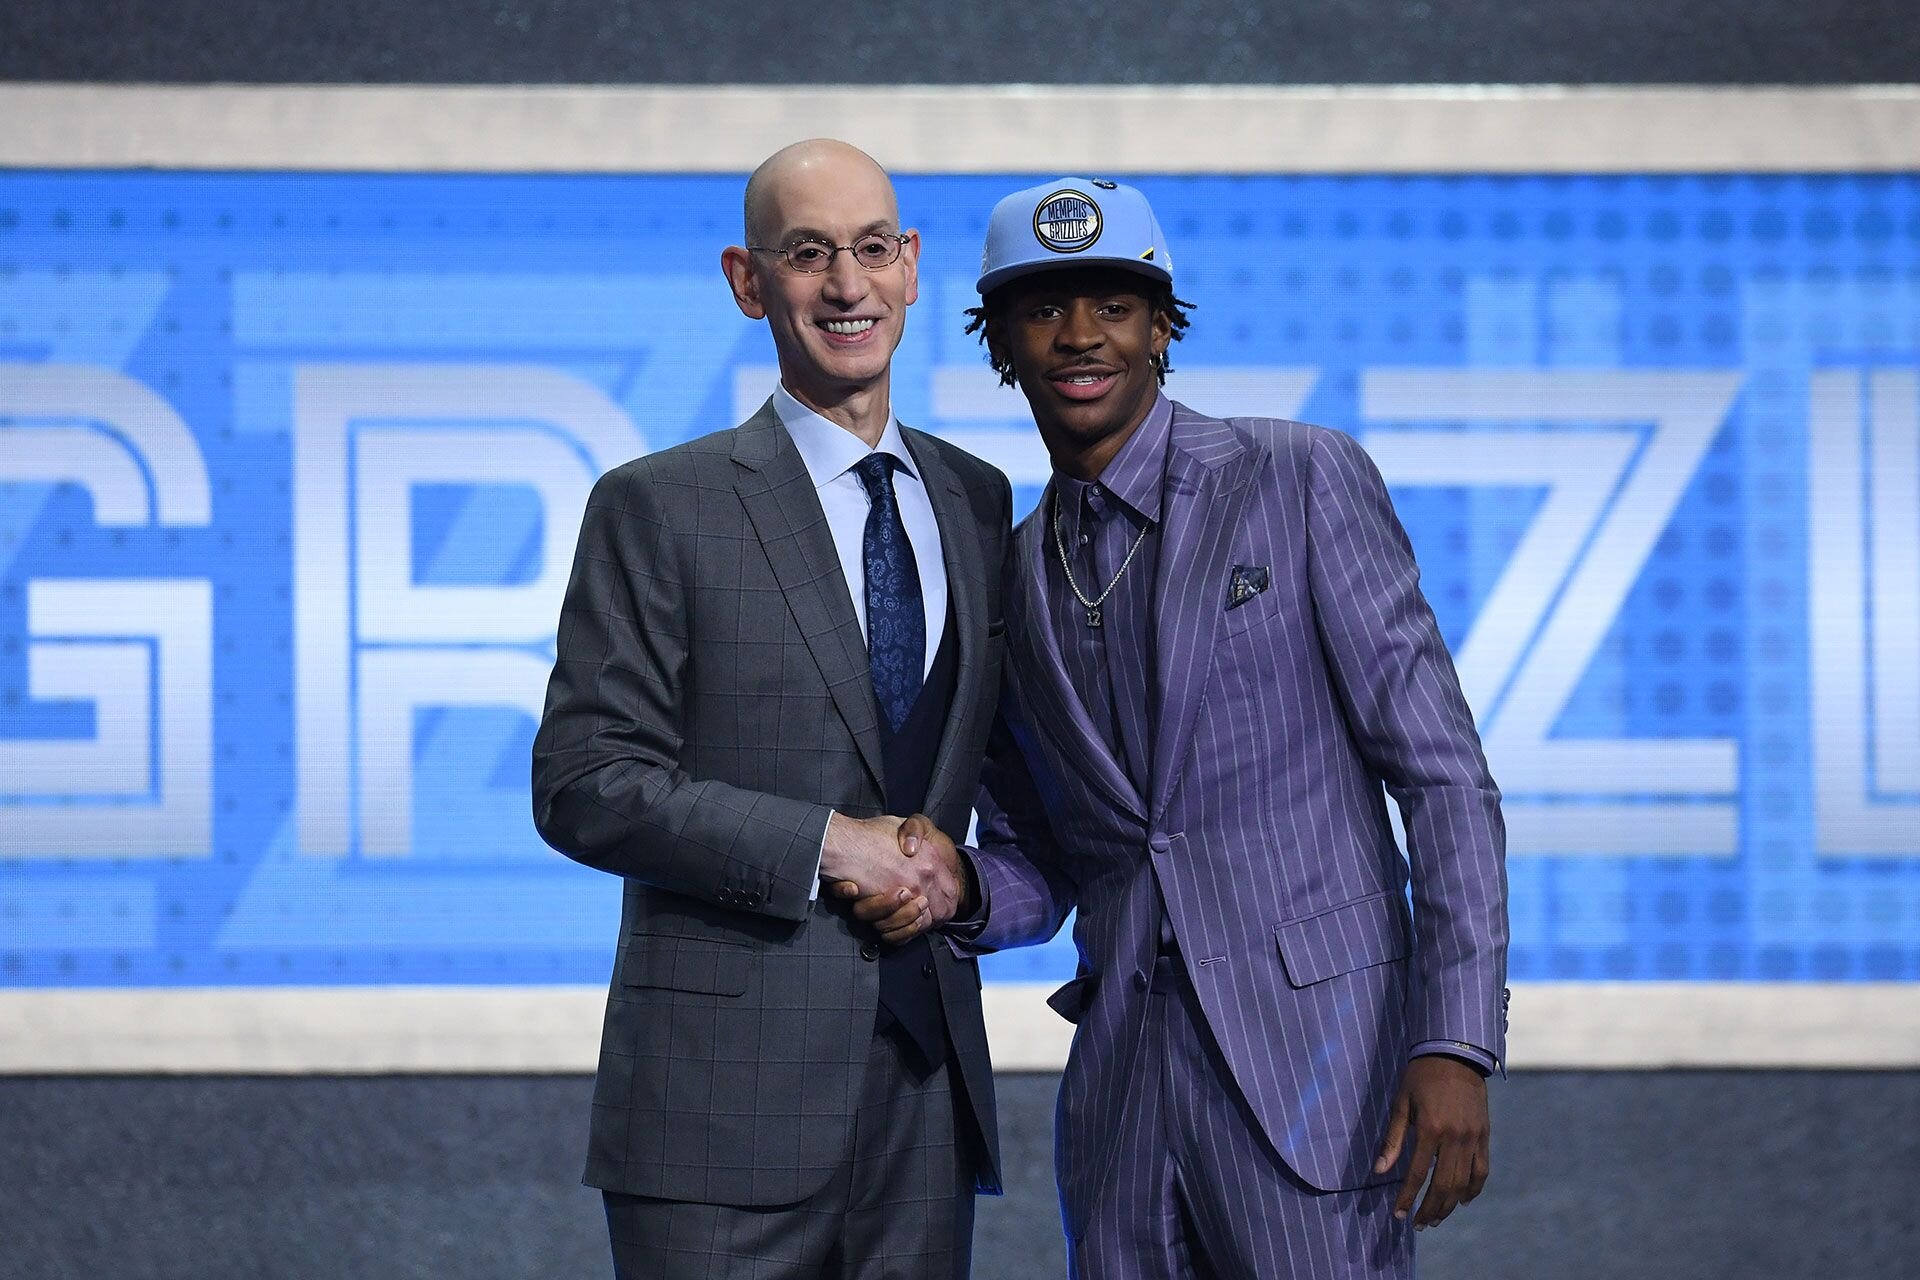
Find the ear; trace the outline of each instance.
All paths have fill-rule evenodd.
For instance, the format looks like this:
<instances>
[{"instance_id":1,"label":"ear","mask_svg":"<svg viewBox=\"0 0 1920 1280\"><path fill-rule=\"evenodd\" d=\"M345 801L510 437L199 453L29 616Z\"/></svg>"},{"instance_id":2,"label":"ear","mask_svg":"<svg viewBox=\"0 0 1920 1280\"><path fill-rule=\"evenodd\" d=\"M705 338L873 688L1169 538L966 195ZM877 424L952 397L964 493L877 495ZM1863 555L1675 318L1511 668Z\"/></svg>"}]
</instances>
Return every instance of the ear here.
<instances>
[{"instance_id":1,"label":"ear","mask_svg":"<svg viewBox=\"0 0 1920 1280\"><path fill-rule=\"evenodd\" d=\"M739 310L750 319L759 320L766 318L766 311L760 292L761 283L754 268L750 252L742 246L729 246L721 253L721 266Z\"/></svg>"},{"instance_id":2,"label":"ear","mask_svg":"<svg viewBox=\"0 0 1920 1280\"><path fill-rule=\"evenodd\" d=\"M992 311L987 316L983 332L986 347L990 362L1004 368L1010 368L1011 364L1006 338L1006 322L1001 311ZM1011 381L1004 385L1012 385Z\"/></svg>"},{"instance_id":3,"label":"ear","mask_svg":"<svg viewBox=\"0 0 1920 1280\"><path fill-rule=\"evenodd\" d=\"M1005 322L1002 314L997 311L990 311L986 317L983 333L984 339L989 355L997 359L1001 357L1006 348Z\"/></svg>"},{"instance_id":4,"label":"ear","mask_svg":"<svg viewBox=\"0 0 1920 1280\"><path fill-rule=\"evenodd\" d=\"M917 229L909 228L904 231L905 241L902 246L901 262L903 263L906 275L905 303L911 305L918 299L918 276L917 263L921 245L920 239Z\"/></svg>"},{"instance_id":5,"label":"ear","mask_svg":"<svg viewBox=\"0 0 1920 1280\"><path fill-rule=\"evenodd\" d=\"M1173 333L1172 316L1168 310L1155 307L1153 314L1150 335L1151 352L1157 357L1164 357L1170 345Z\"/></svg>"}]
</instances>

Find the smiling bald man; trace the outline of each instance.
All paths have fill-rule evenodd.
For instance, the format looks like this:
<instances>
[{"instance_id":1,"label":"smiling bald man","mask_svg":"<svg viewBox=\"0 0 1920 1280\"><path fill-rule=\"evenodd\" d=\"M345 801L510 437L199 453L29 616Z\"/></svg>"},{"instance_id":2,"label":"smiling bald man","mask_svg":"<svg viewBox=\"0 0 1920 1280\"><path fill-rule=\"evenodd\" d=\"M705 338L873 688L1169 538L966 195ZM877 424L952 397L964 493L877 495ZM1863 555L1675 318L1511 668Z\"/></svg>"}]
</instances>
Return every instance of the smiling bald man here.
<instances>
[{"instance_id":1,"label":"smiling bald man","mask_svg":"<svg viewBox=\"0 0 1920 1280\"><path fill-rule=\"evenodd\" d=\"M890 947L821 884L831 880L944 921L967 899L964 871L948 853L902 854L896 816L923 811L949 830L965 830L998 693L1002 640L998 572L1010 523L1010 487L992 466L893 419L889 365L917 291L918 233L901 229L892 184L871 157L843 143L816 139L777 152L747 183L745 244L725 249L721 265L740 311L769 325L781 384L746 423L625 464L596 484L583 524L532 774L536 826L555 849L623 879L623 915L604 1028L585 1181L603 1190L617 1275L655 1280L714 1276L950 1279L968 1274L975 1192L999 1189L993 1096L975 962L921 937Z\"/></svg>"}]
</instances>

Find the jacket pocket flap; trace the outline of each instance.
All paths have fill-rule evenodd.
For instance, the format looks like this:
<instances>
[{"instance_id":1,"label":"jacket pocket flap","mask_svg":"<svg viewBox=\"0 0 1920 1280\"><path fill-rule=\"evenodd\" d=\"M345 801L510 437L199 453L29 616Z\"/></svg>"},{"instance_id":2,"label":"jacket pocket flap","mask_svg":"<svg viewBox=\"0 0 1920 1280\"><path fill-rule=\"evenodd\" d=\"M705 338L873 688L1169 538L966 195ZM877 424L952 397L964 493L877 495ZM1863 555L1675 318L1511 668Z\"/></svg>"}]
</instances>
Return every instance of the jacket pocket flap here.
<instances>
[{"instance_id":1,"label":"jacket pocket flap","mask_svg":"<svg viewBox=\"0 0 1920 1280\"><path fill-rule=\"evenodd\" d=\"M1091 1001L1094 978L1091 974L1076 977L1053 992L1046 1000L1048 1006L1070 1023L1078 1023Z\"/></svg>"},{"instance_id":2,"label":"jacket pocket flap","mask_svg":"<svg viewBox=\"0 0 1920 1280\"><path fill-rule=\"evenodd\" d=\"M1399 896L1381 892L1275 926L1276 941L1291 985L1298 988L1365 967L1400 959L1408 955L1408 930Z\"/></svg>"},{"instance_id":3,"label":"jacket pocket flap","mask_svg":"<svg viewBox=\"0 0 1920 1280\"><path fill-rule=\"evenodd\" d=\"M629 938L622 964L622 983L627 986L661 988L679 991L737 997L746 991L751 959L750 948L705 940L650 936Z\"/></svg>"}]
</instances>

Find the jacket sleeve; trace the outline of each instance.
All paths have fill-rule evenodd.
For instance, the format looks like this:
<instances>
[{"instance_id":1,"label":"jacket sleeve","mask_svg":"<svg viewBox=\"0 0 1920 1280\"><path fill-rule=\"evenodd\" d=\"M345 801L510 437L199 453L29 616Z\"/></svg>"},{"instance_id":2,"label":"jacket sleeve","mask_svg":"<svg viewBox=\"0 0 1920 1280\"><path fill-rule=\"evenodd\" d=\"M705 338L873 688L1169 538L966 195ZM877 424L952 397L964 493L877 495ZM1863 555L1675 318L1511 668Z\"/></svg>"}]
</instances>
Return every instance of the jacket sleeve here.
<instances>
[{"instance_id":1,"label":"jacket sleeve","mask_svg":"<svg viewBox=\"0 0 1920 1280\"><path fill-rule=\"evenodd\" d=\"M991 732L977 800L977 846L965 848L978 878L982 902L974 921L950 931L956 949L964 953L982 953L1045 942L1056 934L1076 902L1078 890L1022 751L1023 729L1013 712L1011 691L1002 691L1002 707Z\"/></svg>"},{"instance_id":2,"label":"jacket sleeve","mask_svg":"<svg viewBox=\"0 0 1920 1280\"><path fill-rule=\"evenodd\" d=\"M1411 865L1415 946L1409 1005L1410 1041L1451 1040L1479 1047L1504 1062L1507 924L1504 827L1498 791L1488 771L1473 721L1433 615L1421 592L1414 556L1378 471L1359 445L1342 433L1316 430L1309 447L1308 562L1316 626L1357 745L1401 809Z\"/></svg>"},{"instance_id":3,"label":"jacket sleeve","mask_svg":"<svg viewBox=\"0 0 1920 1280\"><path fill-rule=\"evenodd\" d=\"M689 560L683 540L671 526L644 458L601 477L589 499L557 633L557 655L533 752L532 788L535 825L544 840L559 851L589 866L722 906L793 920L807 918L829 812L828 807L751 791L714 780L691 778L680 766L685 687L690 655Z\"/></svg>"}]
</instances>

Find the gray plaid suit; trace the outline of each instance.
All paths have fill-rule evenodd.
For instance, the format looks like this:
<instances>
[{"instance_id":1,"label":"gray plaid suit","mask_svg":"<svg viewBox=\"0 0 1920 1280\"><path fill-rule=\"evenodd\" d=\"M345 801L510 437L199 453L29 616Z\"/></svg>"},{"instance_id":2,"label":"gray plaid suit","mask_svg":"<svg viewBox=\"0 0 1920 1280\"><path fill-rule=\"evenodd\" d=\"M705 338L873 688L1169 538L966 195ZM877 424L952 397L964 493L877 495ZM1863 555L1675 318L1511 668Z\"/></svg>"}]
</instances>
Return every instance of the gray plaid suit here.
<instances>
[{"instance_id":1,"label":"gray plaid suit","mask_svg":"<svg viewBox=\"0 0 1920 1280\"><path fill-rule=\"evenodd\" d=\"M989 902L980 950L1048 938L1073 906L1080 975L1049 1002L1078 1025L1060 1093L1057 1157L1066 1225L1088 1274L1126 1274L1121 1233L1139 1229L1105 1210L1158 1138L1137 1141L1142 1075L1163 917L1176 939L1191 991L1182 1001L1210 1070L1181 1066L1153 1125L1187 1129L1221 1187L1208 1203L1242 1208L1201 1221L1222 1274L1274 1277L1403 1274L1411 1249L1390 1224L1329 1229L1314 1196L1384 1183L1371 1169L1410 1045L1438 1039L1463 1042L1504 1057L1507 923L1503 820L1477 735L1380 474L1350 437L1306 424L1260 419L1215 420L1173 404L1154 599L1151 777L1138 787L1105 743L1072 688L1048 623L1046 497L1016 532L1008 576L1007 733L996 735L981 805L979 869ZM1248 1213L1254 1179L1295 1189L1284 1207ZM1405 818L1414 910L1408 919L1409 863L1394 845L1381 784ZM1232 1082L1216 1106L1190 1105L1218 1077ZM1349 1203L1383 1219L1390 1188ZM1265 576L1258 592L1234 589L1250 565Z\"/></svg>"},{"instance_id":2,"label":"gray plaid suit","mask_svg":"<svg viewBox=\"0 0 1920 1280\"><path fill-rule=\"evenodd\" d=\"M881 743L864 639L813 483L770 402L743 425L626 463L597 482L584 519L532 770L535 819L542 838L577 861L624 877L622 926L603 1030L585 1181L627 1195L738 1206L790 1205L815 1193L848 1159L876 1022L877 950L828 896L809 901L829 808L857 818L883 813ZM987 464L922 432L905 431L941 531L958 648L957 688L936 759L926 810L944 830L965 830L997 696L1002 643L998 572L1011 519L1007 481ZM975 963L933 948L956 1068L984 1137L979 1187L997 1191L999 1179L992 1086Z\"/></svg>"}]
</instances>

